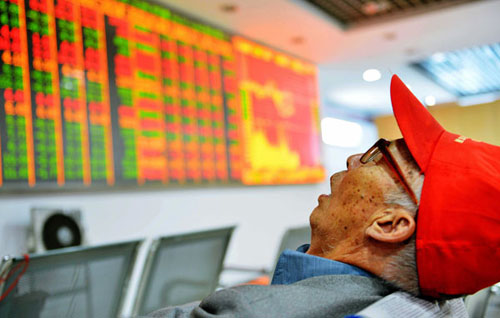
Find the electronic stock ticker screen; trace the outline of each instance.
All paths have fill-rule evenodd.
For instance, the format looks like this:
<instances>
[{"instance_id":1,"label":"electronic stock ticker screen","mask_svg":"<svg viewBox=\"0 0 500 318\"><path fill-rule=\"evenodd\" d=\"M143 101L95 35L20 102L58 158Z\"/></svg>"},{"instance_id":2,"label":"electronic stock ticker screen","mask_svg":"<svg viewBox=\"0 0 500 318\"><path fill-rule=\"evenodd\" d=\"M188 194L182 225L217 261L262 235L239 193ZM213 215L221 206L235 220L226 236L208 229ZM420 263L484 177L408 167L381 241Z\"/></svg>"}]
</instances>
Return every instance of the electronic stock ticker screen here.
<instances>
[{"instance_id":1,"label":"electronic stock ticker screen","mask_svg":"<svg viewBox=\"0 0 500 318\"><path fill-rule=\"evenodd\" d=\"M0 3L0 192L7 190L108 188L124 186L220 184L230 183L257 184L283 184L320 182L325 175L320 160L316 68L308 63L184 17L160 6L141 1L99 0L62 1L54 0L7 0Z\"/></svg>"}]
</instances>

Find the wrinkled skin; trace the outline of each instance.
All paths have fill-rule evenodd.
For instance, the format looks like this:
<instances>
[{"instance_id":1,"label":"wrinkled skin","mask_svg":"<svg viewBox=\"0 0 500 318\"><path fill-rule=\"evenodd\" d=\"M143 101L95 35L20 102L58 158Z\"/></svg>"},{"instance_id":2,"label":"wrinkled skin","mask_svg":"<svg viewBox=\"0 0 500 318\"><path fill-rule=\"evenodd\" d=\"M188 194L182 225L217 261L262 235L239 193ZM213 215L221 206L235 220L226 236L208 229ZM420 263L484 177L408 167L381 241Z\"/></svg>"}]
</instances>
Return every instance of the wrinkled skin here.
<instances>
[{"instance_id":1,"label":"wrinkled skin","mask_svg":"<svg viewBox=\"0 0 500 318\"><path fill-rule=\"evenodd\" d=\"M311 246L307 253L341 261L347 261L352 264L352 257L372 243L366 234L366 230L373 221L373 216L383 214L386 209L392 207L385 203L385 195L392 191L400 191L402 188L399 181L381 156L365 164L360 164L361 153L348 157L347 163L348 169L334 174L330 178L331 193L327 195L321 195L318 199L318 205L313 211L310 217L310 222L312 231ZM390 150L407 178L413 178L419 174L418 169L407 149L403 141L399 141L395 144L391 145Z\"/></svg>"}]
</instances>

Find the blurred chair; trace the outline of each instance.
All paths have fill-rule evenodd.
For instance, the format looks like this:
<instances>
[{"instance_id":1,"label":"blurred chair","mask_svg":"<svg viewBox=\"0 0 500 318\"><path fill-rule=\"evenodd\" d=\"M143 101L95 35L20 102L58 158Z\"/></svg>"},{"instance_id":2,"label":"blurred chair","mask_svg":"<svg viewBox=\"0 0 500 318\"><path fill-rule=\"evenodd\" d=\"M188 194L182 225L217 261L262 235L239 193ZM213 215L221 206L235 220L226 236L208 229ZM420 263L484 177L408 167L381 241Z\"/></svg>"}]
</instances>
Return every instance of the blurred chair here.
<instances>
[{"instance_id":1,"label":"blurred chair","mask_svg":"<svg viewBox=\"0 0 500 318\"><path fill-rule=\"evenodd\" d=\"M26 270L14 287L0 303L0 317L4 318L69 317L79 318L108 317L118 317L137 253L141 241L131 241L129 242L91 247L75 247L60 249L41 254L30 255ZM2 277L7 277L6 272L11 271L12 275L7 278L0 294L6 293L7 289L15 282L21 272L20 268L26 265L23 257L15 257L10 259L4 258L5 263L9 263L4 268ZM13 274L14 268L18 270Z\"/></svg>"},{"instance_id":2,"label":"blurred chair","mask_svg":"<svg viewBox=\"0 0 500 318\"><path fill-rule=\"evenodd\" d=\"M270 275L272 277L274 274L274 270L277 264L279 258L282 252L286 249L295 251L299 247L304 244L310 244L311 238L311 230L309 225L307 226L297 227L288 229L283 236L281 242L278 252L277 252L273 268Z\"/></svg>"},{"instance_id":3,"label":"blurred chair","mask_svg":"<svg viewBox=\"0 0 500 318\"><path fill-rule=\"evenodd\" d=\"M483 289L472 295L470 295L465 298L465 304L470 318L493 318L500 317L500 283L484 289Z\"/></svg>"},{"instance_id":4,"label":"blurred chair","mask_svg":"<svg viewBox=\"0 0 500 318\"><path fill-rule=\"evenodd\" d=\"M241 284L260 285L269 285L274 272L275 266L282 252L286 249L296 250L300 246L307 243L310 243L311 235L311 231L309 226L303 226L301 227L289 228L284 234L281 240L280 246L276 254L273 267L271 270L267 269L238 266L228 266L224 268L225 273L240 273L240 279L231 281L230 283L221 284L221 287L228 287ZM241 277L246 277L242 279Z\"/></svg>"},{"instance_id":5,"label":"blurred chair","mask_svg":"<svg viewBox=\"0 0 500 318\"><path fill-rule=\"evenodd\" d=\"M229 227L215 230L159 238L154 241L150 248L139 285L139 289L133 311L133 315L143 315L163 307L183 304L204 298L216 289L226 252L234 227Z\"/></svg>"},{"instance_id":6,"label":"blurred chair","mask_svg":"<svg viewBox=\"0 0 500 318\"><path fill-rule=\"evenodd\" d=\"M465 300L466 307L470 318L483 318L486 312L487 305L491 294L491 287L483 289L472 295L466 297Z\"/></svg>"},{"instance_id":7,"label":"blurred chair","mask_svg":"<svg viewBox=\"0 0 500 318\"><path fill-rule=\"evenodd\" d=\"M311 240L311 231L310 226L303 226L301 227L291 228L286 231L281 241L280 247L276 256L276 260L275 265L279 257L282 252L286 249L295 250L299 247L304 244L309 244Z\"/></svg>"}]
</instances>

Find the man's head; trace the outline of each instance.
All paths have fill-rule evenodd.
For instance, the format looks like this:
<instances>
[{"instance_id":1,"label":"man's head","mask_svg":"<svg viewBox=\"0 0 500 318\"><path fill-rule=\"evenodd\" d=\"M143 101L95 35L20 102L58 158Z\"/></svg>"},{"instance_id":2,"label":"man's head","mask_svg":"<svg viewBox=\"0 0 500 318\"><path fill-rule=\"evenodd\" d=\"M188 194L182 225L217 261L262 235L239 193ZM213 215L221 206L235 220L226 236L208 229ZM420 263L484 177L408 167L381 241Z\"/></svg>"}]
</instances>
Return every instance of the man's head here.
<instances>
[{"instance_id":1,"label":"man's head","mask_svg":"<svg viewBox=\"0 0 500 318\"><path fill-rule=\"evenodd\" d=\"M473 293L500 280L500 206L500 147L480 142L448 132L439 124L396 75L391 82L391 95L393 110L404 140L394 143L397 150L392 152L404 175L410 174L407 179L412 191L402 185L401 173L393 173L393 179L382 173L385 161L364 163L351 156L354 165L345 172L332 176L332 195L319 198L320 203L311 216L311 225L313 233L310 252L360 266L409 291L436 298ZM410 196L413 190L418 198L418 207L403 203ZM415 236L415 219L418 208L418 217ZM415 262L417 271L410 275ZM350 229L350 222L356 227ZM418 278L416 289L414 281ZM413 264L407 264L409 258ZM401 225L399 233L397 224Z\"/></svg>"},{"instance_id":2,"label":"man's head","mask_svg":"<svg viewBox=\"0 0 500 318\"><path fill-rule=\"evenodd\" d=\"M418 288L414 258L414 245L415 221L417 206L412 198L414 193L418 202L422 186L423 178L403 139L399 139L387 145L380 141L365 154L351 155L347 160L347 170L334 174L330 179L331 194L318 197L318 205L311 214L310 220L312 231L312 239L309 253L356 265L384 278L405 277L404 281L400 279L389 280L398 286L418 294ZM410 253L406 249L413 251L413 256L403 262L411 264L403 275L396 275L390 264L394 263L401 255ZM396 272L402 274L401 269Z\"/></svg>"}]
</instances>

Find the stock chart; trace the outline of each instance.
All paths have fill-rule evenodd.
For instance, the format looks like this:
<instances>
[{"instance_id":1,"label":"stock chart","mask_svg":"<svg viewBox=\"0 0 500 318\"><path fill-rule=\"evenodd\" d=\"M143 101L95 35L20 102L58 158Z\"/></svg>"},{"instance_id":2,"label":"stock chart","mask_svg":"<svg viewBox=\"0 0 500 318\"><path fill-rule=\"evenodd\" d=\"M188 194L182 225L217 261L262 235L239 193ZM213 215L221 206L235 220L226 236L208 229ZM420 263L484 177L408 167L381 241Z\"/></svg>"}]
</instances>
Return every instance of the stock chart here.
<instances>
[{"instance_id":1,"label":"stock chart","mask_svg":"<svg viewBox=\"0 0 500 318\"><path fill-rule=\"evenodd\" d=\"M221 184L229 183L258 184L307 183L323 181L324 175L320 162L316 69L314 65L185 17L164 7L139 0L9 0L0 2L0 190L106 188L122 186Z\"/></svg>"}]
</instances>

